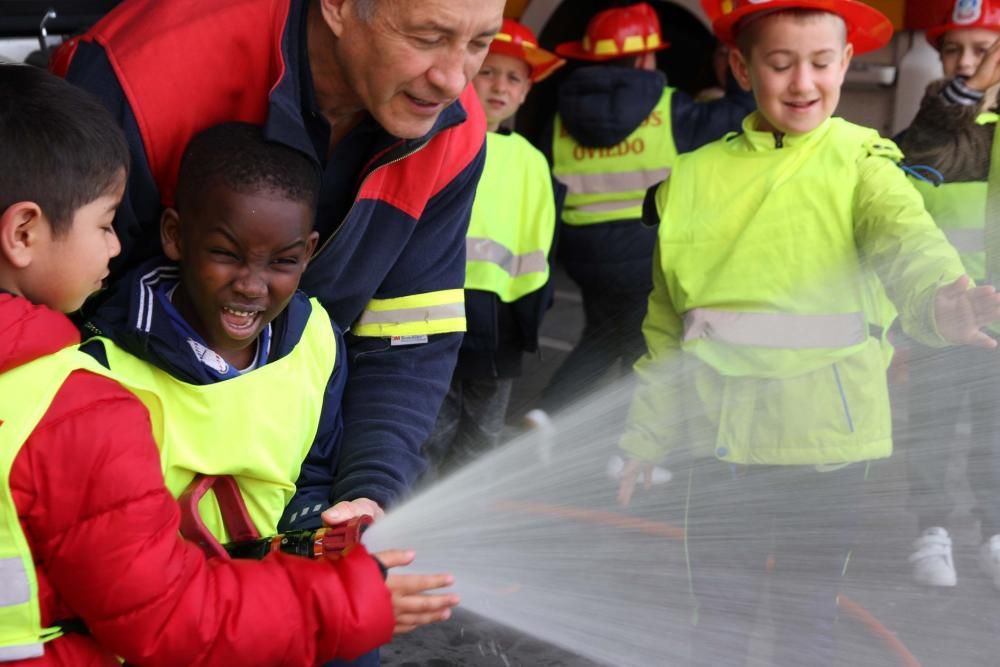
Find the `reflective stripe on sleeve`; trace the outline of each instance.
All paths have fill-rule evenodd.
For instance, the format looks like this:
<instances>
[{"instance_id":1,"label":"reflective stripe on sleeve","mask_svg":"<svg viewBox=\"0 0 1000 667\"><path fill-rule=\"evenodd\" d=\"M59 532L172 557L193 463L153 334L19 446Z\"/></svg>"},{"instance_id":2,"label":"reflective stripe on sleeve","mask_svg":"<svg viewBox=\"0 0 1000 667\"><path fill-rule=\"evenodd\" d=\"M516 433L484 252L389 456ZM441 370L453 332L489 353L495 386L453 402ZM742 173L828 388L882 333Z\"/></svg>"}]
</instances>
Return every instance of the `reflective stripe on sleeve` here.
<instances>
[{"instance_id":1,"label":"reflective stripe on sleeve","mask_svg":"<svg viewBox=\"0 0 1000 667\"><path fill-rule=\"evenodd\" d=\"M466 248L467 254L467 261L477 261L495 264L512 277L516 277L532 273L540 273L546 271L549 266L544 252L540 250L522 255L516 255L503 245L488 238L467 238Z\"/></svg>"},{"instance_id":2,"label":"reflective stripe on sleeve","mask_svg":"<svg viewBox=\"0 0 1000 667\"><path fill-rule=\"evenodd\" d=\"M0 559L0 607L13 607L31 602L31 585L21 557L13 557ZM0 662L9 662L43 656L44 650L42 641L32 641L20 644L16 643L0 647Z\"/></svg>"},{"instance_id":3,"label":"reflective stripe on sleeve","mask_svg":"<svg viewBox=\"0 0 1000 667\"><path fill-rule=\"evenodd\" d=\"M445 333L464 332L466 328L464 290L456 289L419 294L389 299L372 299L351 330L355 336L369 337L384 337L440 334Z\"/></svg>"},{"instance_id":4,"label":"reflective stripe on sleeve","mask_svg":"<svg viewBox=\"0 0 1000 667\"><path fill-rule=\"evenodd\" d=\"M31 599L29 578L25 570L23 561L20 557L0 558L0 607L7 607L25 603Z\"/></svg>"},{"instance_id":5,"label":"reflective stripe on sleeve","mask_svg":"<svg viewBox=\"0 0 1000 667\"><path fill-rule=\"evenodd\" d=\"M721 342L733 345L783 349L839 348L849 347L864 342L868 335L864 314L859 312L835 314L798 314L784 313L738 312L704 309L695 309L685 314L684 319L685 330L684 341L690 341L700 339Z\"/></svg>"},{"instance_id":6,"label":"reflective stripe on sleeve","mask_svg":"<svg viewBox=\"0 0 1000 667\"><path fill-rule=\"evenodd\" d=\"M11 662L19 660L42 657L44 654L44 647L42 643L28 644L0 647L0 662Z\"/></svg>"},{"instance_id":7,"label":"reflective stripe on sleeve","mask_svg":"<svg viewBox=\"0 0 1000 667\"><path fill-rule=\"evenodd\" d=\"M944 230L947 239L956 250L963 254L967 254L981 252L985 252L986 248L985 229L979 228L953 228Z\"/></svg>"}]
</instances>

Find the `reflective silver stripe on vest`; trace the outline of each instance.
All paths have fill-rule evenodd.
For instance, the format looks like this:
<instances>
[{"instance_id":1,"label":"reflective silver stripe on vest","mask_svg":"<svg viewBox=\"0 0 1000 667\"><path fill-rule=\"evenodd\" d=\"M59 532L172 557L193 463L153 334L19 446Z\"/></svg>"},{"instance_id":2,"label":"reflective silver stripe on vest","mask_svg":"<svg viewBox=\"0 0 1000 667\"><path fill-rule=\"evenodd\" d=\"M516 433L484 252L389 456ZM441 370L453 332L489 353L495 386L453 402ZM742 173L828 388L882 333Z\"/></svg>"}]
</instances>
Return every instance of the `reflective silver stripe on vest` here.
<instances>
[{"instance_id":1,"label":"reflective silver stripe on vest","mask_svg":"<svg viewBox=\"0 0 1000 667\"><path fill-rule=\"evenodd\" d=\"M737 312L703 309L696 309L684 314L685 329L684 340L704 339L736 345L783 349L842 348L860 344L867 339L867 326L863 313L823 314L805 314Z\"/></svg>"},{"instance_id":2,"label":"reflective silver stripe on vest","mask_svg":"<svg viewBox=\"0 0 1000 667\"><path fill-rule=\"evenodd\" d=\"M515 255L507 248L501 244L487 238L467 238L466 248L467 256L467 261L479 261L497 265L512 277L516 277L527 274L544 272L548 266L544 251L539 250L522 255Z\"/></svg>"},{"instance_id":3,"label":"reflective silver stripe on vest","mask_svg":"<svg viewBox=\"0 0 1000 667\"><path fill-rule=\"evenodd\" d=\"M572 174L560 174L555 177L568 188L569 194L595 194L625 192L640 190L644 190L668 178L670 174L670 168L624 172Z\"/></svg>"},{"instance_id":4,"label":"reflective silver stripe on vest","mask_svg":"<svg viewBox=\"0 0 1000 667\"><path fill-rule=\"evenodd\" d=\"M577 211L581 211L599 213L615 211L641 207L643 203L643 199L634 200L603 202L591 204L576 205L573 210Z\"/></svg>"},{"instance_id":5,"label":"reflective silver stripe on vest","mask_svg":"<svg viewBox=\"0 0 1000 667\"><path fill-rule=\"evenodd\" d=\"M418 322L427 322L457 318L463 318L465 314L464 303L443 305L380 311L365 311L358 321L358 325L379 324L398 324Z\"/></svg>"},{"instance_id":6,"label":"reflective silver stripe on vest","mask_svg":"<svg viewBox=\"0 0 1000 667\"><path fill-rule=\"evenodd\" d=\"M10 662L27 659L41 657L45 654L43 644L39 643L29 644L16 646L0 647L0 662Z\"/></svg>"},{"instance_id":7,"label":"reflective silver stripe on vest","mask_svg":"<svg viewBox=\"0 0 1000 667\"><path fill-rule=\"evenodd\" d=\"M986 248L985 229L968 228L970 229L948 229L944 230L946 236L948 240L955 249L961 253L966 254L981 252L985 252Z\"/></svg>"},{"instance_id":8,"label":"reflective silver stripe on vest","mask_svg":"<svg viewBox=\"0 0 1000 667\"><path fill-rule=\"evenodd\" d=\"M0 607L5 607L28 603L31 597L29 580L22 559L18 557L0 559ZM42 642L12 646L0 647L0 662L7 662L24 659L40 657L44 651Z\"/></svg>"},{"instance_id":9,"label":"reflective silver stripe on vest","mask_svg":"<svg viewBox=\"0 0 1000 667\"><path fill-rule=\"evenodd\" d=\"M29 580L22 559L18 557L0 559L0 607L12 606L27 603L30 599L30 589Z\"/></svg>"}]
</instances>

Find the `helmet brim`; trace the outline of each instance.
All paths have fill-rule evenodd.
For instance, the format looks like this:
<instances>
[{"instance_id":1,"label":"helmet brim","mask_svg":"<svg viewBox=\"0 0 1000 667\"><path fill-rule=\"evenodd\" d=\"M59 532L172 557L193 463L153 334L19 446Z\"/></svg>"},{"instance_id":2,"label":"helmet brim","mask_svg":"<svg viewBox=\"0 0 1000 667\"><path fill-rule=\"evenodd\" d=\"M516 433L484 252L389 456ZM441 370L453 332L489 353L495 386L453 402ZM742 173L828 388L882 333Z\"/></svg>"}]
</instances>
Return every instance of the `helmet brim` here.
<instances>
[{"instance_id":1,"label":"helmet brim","mask_svg":"<svg viewBox=\"0 0 1000 667\"><path fill-rule=\"evenodd\" d=\"M564 65L566 61L550 51L536 47L527 47L522 43L520 44L498 40L494 40L491 44L489 52L512 57L528 64L531 69L530 78L535 83L543 80Z\"/></svg>"},{"instance_id":2,"label":"helmet brim","mask_svg":"<svg viewBox=\"0 0 1000 667\"><path fill-rule=\"evenodd\" d=\"M931 27L926 32L926 38L931 45L936 49L940 50L940 44L943 36L949 32L960 30L978 29L994 31L1000 33L1000 25L988 25L947 23L949 24Z\"/></svg>"},{"instance_id":3,"label":"helmet brim","mask_svg":"<svg viewBox=\"0 0 1000 667\"><path fill-rule=\"evenodd\" d=\"M555 50L557 54L565 58L577 60L582 60L594 62L599 62L613 60L635 56L661 51L670 47L670 42L663 42L659 46L631 52L619 54L596 55L585 50L582 41L572 41L558 45Z\"/></svg>"},{"instance_id":4,"label":"helmet brim","mask_svg":"<svg viewBox=\"0 0 1000 667\"><path fill-rule=\"evenodd\" d=\"M717 37L724 43L733 47L736 42L736 33L735 29L740 21L755 14L785 9L812 9L833 13L844 19L848 28L848 41L853 45L855 54L861 54L876 50L888 44L894 33L893 25L886 16L874 8L853 0L773 0L767 3L743 6L727 14L714 16L713 29Z\"/></svg>"}]
</instances>

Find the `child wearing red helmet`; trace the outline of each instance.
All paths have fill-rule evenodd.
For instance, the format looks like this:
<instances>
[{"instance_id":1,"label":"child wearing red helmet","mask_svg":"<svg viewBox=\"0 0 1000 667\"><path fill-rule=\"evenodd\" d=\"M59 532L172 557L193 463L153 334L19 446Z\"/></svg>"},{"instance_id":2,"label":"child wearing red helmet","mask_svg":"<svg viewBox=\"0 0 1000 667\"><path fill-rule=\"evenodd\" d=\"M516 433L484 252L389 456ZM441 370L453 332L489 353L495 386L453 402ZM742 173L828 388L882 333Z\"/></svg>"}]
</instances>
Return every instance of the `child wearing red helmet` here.
<instances>
[{"instance_id":1,"label":"child wearing red helmet","mask_svg":"<svg viewBox=\"0 0 1000 667\"><path fill-rule=\"evenodd\" d=\"M971 435L967 475L982 523L983 542L979 552L980 567L1000 589L1000 452L995 434L1000 432L1000 359L990 351L965 348L938 351L909 340L907 403L908 424L898 435L905 449L910 492L909 507L918 519L919 534L909 559L915 582L929 586L956 586L957 578L947 520L954 504L947 493L945 479L957 421L963 401L970 401ZM993 0L957 0L940 22L927 31L927 38L939 52L945 78L930 85L913 122L899 140L909 165L930 167L938 173L923 171L914 182L932 216L961 254L964 265L974 280L986 281L985 211L991 152L997 125L996 92L1000 79L1000 3ZM941 386L955 388L942 392Z\"/></svg>"},{"instance_id":2,"label":"child wearing red helmet","mask_svg":"<svg viewBox=\"0 0 1000 667\"><path fill-rule=\"evenodd\" d=\"M594 380L620 365L627 371L644 351L641 326L651 285L650 270L656 231L641 224L642 205L647 189L666 178L678 154L692 150L737 128L741 119L754 108L753 99L732 82L722 99L702 103L669 86L657 68L656 53L668 48L656 10L649 3L643 2L604 10L593 16L580 40L558 45L556 53L585 64L571 73L558 90L558 109L551 137L542 148L551 153L554 176L568 189L560 230L559 259L581 291L586 322L580 341L553 377L543 396L542 409L555 412L593 386ZM530 413L537 425L548 422L540 411Z\"/></svg>"},{"instance_id":3,"label":"child wearing red helmet","mask_svg":"<svg viewBox=\"0 0 1000 667\"><path fill-rule=\"evenodd\" d=\"M445 474L499 444L514 378L520 375L523 353L538 350L538 331L550 298L549 255L554 239L557 210L552 178L545 157L522 137L499 126L517 112L534 82L541 81L566 61L540 47L532 30L514 20L505 19L473 84L487 117L487 159L473 206L467 239L466 300L467 329L450 387L424 451L437 473Z\"/></svg>"},{"instance_id":4,"label":"child wearing red helmet","mask_svg":"<svg viewBox=\"0 0 1000 667\"><path fill-rule=\"evenodd\" d=\"M635 366L639 382L621 446L628 458L618 498L630 502L636 482L672 449L684 448L687 463L685 532L692 587L698 606L692 648L696 666L744 664L766 580L769 586L774 635L771 666L830 666L836 661L834 632L840 583L864 512L869 465L892 454L890 406L885 371L891 352L883 333L894 315L884 302L890 295L908 333L929 345L967 344L993 348L997 344L979 328L1000 316L1000 297L992 287L969 288L969 277L898 165L901 152L875 131L832 117L852 55L884 45L892 35L891 23L875 9L854 0L702 0L718 37L731 46L730 63L740 84L754 93L759 110L744 119L742 130L677 159L670 177L656 192L659 241L647 318L643 326L649 353ZM767 562L773 563L773 577L763 577Z\"/></svg>"}]
</instances>

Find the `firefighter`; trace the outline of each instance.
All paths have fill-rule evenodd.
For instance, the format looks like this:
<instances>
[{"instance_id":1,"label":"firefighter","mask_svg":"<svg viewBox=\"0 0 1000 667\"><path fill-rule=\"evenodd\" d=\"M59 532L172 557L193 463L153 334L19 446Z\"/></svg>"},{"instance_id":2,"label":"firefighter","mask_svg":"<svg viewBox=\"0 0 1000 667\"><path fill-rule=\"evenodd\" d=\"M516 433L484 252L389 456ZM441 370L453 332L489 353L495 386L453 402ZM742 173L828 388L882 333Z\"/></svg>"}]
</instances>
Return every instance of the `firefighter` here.
<instances>
[{"instance_id":1,"label":"firefighter","mask_svg":"<svg viewBox=\"0 0 1000 667\"><path fill-rule=\"evenodd\" d=\"M345 332L349 369L344 401L344 439L329 496L333 502L370 498L383 508L402 498L425 467L419 450L432 427L452 373L465 326L463 291L465 230L484 158L484 118L470 83L503 19L501 0L433 0L417 3L376 0L205 0L196 4L127 0L119 4L83 36L63 44L53 67L70 81L96 94L116 115L128 138L134 166L115 226L123 241L122 255L112 265L112 280L159 252L158 220L163 209L173 205L180 158L191 136L212 125L235 120L264 125L266 137L307 154L322 175L315 225L321 239L303 277L302 290L319 300Z\"/></svg>"}]
</instances>

